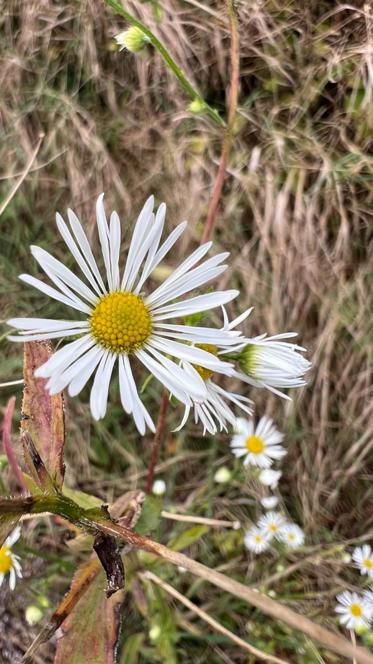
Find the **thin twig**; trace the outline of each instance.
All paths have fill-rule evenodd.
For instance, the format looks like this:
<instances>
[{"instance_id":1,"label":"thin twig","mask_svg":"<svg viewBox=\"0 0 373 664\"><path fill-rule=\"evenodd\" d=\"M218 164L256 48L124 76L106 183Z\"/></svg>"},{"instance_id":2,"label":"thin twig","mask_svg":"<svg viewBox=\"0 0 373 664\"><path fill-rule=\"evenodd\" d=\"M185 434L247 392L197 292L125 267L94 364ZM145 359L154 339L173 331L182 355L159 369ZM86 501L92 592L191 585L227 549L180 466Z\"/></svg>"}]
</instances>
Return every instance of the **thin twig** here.
<instances>
[{"instance_id":1,"label":"thin twig","mask_svg":"<svg viewBox=\"0 0 373 664\"><path fill-rule=\"evenodd\" d=\"M240 647L256 657L258 659L273 663L274 664L287 664L285 661L276 657L259 650L242 639L226 628L214 619L211 616L180 593L173 587L154 574L153 572L147 571L139 575L143 579L150 580L159 586L207 623L214 629L227 637Z\"/></svg>"},{"instance_id":2,"label":"thin twig","mask_svg":"<svg viewBox=\"0 0 373 664\"><path fill-rule=\"evenodd\" d=\"M227 11L229 17L231 41L230 50L231 76L231 82L229 94L228 109L228 118L223 140L222 148L218 170L214 186L208 211L202 239L202 244L209 240L215 223L217 210L222 191L231 143L234 123L237 107L239 83L239 36L237 15L234 6L234 0L225 0Z\"/></svg>"},{"instance_id":3,"label":"thin twig","mask_svg":"<svg viewBox=\"0 0 373 664\"><path fill-rule=\"evenodd\" d=\"M25 169L17 183L14 186L0 207L0 217L20 187L27 176L36 158L40 148L42 142L45 135L42 132L39 136L38 142Z\"/></svg>"},{"instance_id":4,"label":"thin twig","mask_svg":"<svg viewBox=\"0 0 373 664\"><path fill-rule=\"evenodd\" d=\"M236 530L242 526L239 521L235 521L221 520L209 518L200 517L191 515L184 515L165 511L161 511L161 517L171 520L183 522L194 523L202 524L214 527L231 528Z\"/></svg>"},{"instance_id":5,"label":"thin twig","mask_svg":"<svg viewBox=\"0 0 373 664\"><path fill-rule=\"evenodd\" d=\"M154 474L158 459L160 449L160 445L163 437L164 431L169 400L167 390L164 389L161 396L160 408L157 420L156 429L152 445L151 456L148 470L145 493L149 495L151 493L154 479Z\"/></svg>"}]
</instances>

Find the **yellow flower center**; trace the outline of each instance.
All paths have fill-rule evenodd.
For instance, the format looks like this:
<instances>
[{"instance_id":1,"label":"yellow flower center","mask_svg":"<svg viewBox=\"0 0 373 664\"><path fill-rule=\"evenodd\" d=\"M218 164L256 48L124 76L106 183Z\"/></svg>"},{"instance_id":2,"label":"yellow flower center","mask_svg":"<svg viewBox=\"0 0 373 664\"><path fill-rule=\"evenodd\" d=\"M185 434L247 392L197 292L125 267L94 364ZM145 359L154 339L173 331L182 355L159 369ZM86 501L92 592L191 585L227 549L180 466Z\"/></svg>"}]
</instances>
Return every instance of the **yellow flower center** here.
<instances>
[{"instance_id":1,"label":"yellow flower center","mask_svg":"<svg viewBox=\"0 0 373 664\"><path fill-rule=\"evenodd\" d=\"M142 298L132 293L123 291L124 292L113 292L101 298L97 304L90 318L91 331L97 342L102 346L116 353L129 353L141 348L152 331L152 323L150 313Z\"/></svg>"},{"instance_id":2,"label":"yellow flower center","mask_svg":"<svg viewBox=\"0 0 373 664\"><path fill-rule=\"evenodd\" d=\"M351 614L355 617L361 617L362 615L362 611L361 607L357 604L354 604L354 603L350 605L350 610Z\"/></svg>"},{"instance_id":3,"label":"yellow flower center","mask_svg":"<svg viewBox=\"0 0 373 664\"><path fill-rule=\"evenodd\" d=\"M264 442L263 441L260 437L254 435L247 437L245 444L248 451L254 454L259 454L264 450L265 446Z\"/></svg>"},{"instance_id":4,"label":"yellow flower center","mask_svg":"<svg viewBox=\"0 0 373 664\"><path fill-rule=\"evenodd\" d=\"M369 569L373 569L373 560L368 558L363 560L363 565Z\"/></svg>"},{"instance_id":5,"label":"yellow flower center","mask_svg":"<svg viewBox=\"0 0 373 664\"><path fill-rule=\"evenodd\" d=\"M259 544L260 543L262 542L263 538L261 535L257 534L255 537L255 542Z\"/></svg>"},{"instance_id":6,"label":"yellow flower center","mask_svg":"<svg viewBox=\"0 0 373 664\"><path fill-rule=\"evenodd\" d=\"M215 373L211 370L198 365L193 365L193 366L202 378L202 379L206 381ZM196 344L196 347L199 348L216 356L218 349L215 345L211 344Z\"/></svg>"},{"instance_id":7,"label":"yellow flower center","mask_svg":"<svg viewBox=\"0 0 373 664\"><path fill-rule=\"evenodd\" d=\"M4 545L4 546L0 548L0 574L4 574L10 571L13 565L12 562L11 554L10 549L8 546Z\"/></svg>"},{"instance_id":8,"label":"yellow flower center","mask_svg":"<svg viewBox=\"0 0 373 664\"><path fill-rule=\"evenodd\" d=\"M278 531L279 528L277 524L276 523L273 523L269 524L269 530L274 533Z\"/></svg>"},{"instance_id":9,"label":"yellow flower center","mask_svg":"<svg viewBox=\"0 0 373 664\"><path fill-rule=\"evenodd\" d=\"M288 533L287 537L289 541L294 541L295 539L295 535L292 533Z\"/></svg>"}]
</instances>

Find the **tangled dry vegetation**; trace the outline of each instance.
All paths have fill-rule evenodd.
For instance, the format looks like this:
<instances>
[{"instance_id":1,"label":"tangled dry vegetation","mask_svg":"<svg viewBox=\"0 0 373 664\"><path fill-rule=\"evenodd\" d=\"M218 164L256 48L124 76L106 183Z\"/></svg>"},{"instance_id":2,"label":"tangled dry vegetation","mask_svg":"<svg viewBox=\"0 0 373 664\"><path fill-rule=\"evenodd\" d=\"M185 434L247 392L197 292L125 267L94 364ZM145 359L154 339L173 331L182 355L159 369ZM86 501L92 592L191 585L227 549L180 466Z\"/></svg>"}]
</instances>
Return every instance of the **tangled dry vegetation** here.
<instances>
[{"instance_id":1,"label":"tangled dry vegetation","mask_svg":"<svg viewBox=\"0 0 373 664\"><path fill-rule=\"evenodd\" d=\"M219 286L239 287L241 309L254 304L256 310L245 326L249 334L296 329L314 364L309 384L288 403L264 393L256 394L258 416L266 411L286 435L288 450L281 489L290 515L305 529L307 545L302 556L290 554L280 561L274 554L253 560L244 551L240 532L210 530L188 549L189 554L246 582L266 588L290 606L335 630L333 597L343 588L354 589L359 579L342 561L343 551L373 530L372 495L373 406L371 376L372 245L371 216L373 163L369 145L373 124L373 15L364 2L341 3L264 0L249 2L237 2L240 36L240 93L231 154L214 234L216 250L231 250L231 268ZM204 116L188 112L189 101L158 55L150 47L138 56L115 50L112 37L126 26L99 1L13 0L2 4L0 92L2 191L0 290L2 320L15 315L57 315L57 305L49 305L17 282L18 273L32 271L29 244L48 244L56 254L64 252L55 232L54 211L73 207L93 233L94 198L104 190L108 204L131 222L149 192L167 203L169 229L184 217L190 221L188 235L171 262L199 243L216 173L221 144L221 129ZM172 0L139 3L131 0L125 6L156 33L206 100L224 114L229 78L229 29L222 3ZM109 501L125 489L142 488L151 436L139 443L132 425L121 411L114 386L111 411L104 421L93 425L86 406L87 396L67 403L67 445L68 483ZM166 504L191 513L249 523L256 515L259 486L237 473L228 488L216 488L212 478L219 465L230 463L227 435L203 439L192 424L188 434L168 435L159 465L168 487ZM186 609L153 589L146 611L138 583L126 603L122 664L154 662L253 662L238 646L207 633L205 625ZM340 661L291 631L213 589L169 569L167 579L206 611L244 637L249 633L255 645L292 662ZM67 588L75 560L64 544L65 531L28 525L29 559L22 604L41 591L54 603ZM31 629L24 625L21 603L1 592L11 636L0 635L1 662L13 662L30 642ZM3 327L1 381L16 379L21 376L22 354L7 341ZM157 615L162 615L169 639L163 651L146 636ZM156 535L166 541L183 531L179 524L163 520ZM159 403L158 387L150 384L146 399L154 413ZM124 644L135 637L133 648L143 646L143 659L137 659ZM2 389L1 409L15 389ZM39 661L48 662L54 646L50 643ZM171 431L180 414L173 409L168 424ZM11 191L24 173L24 179L16 192ZM44 555L36 554L42 541Z\"/></svg>"}]
</instances>

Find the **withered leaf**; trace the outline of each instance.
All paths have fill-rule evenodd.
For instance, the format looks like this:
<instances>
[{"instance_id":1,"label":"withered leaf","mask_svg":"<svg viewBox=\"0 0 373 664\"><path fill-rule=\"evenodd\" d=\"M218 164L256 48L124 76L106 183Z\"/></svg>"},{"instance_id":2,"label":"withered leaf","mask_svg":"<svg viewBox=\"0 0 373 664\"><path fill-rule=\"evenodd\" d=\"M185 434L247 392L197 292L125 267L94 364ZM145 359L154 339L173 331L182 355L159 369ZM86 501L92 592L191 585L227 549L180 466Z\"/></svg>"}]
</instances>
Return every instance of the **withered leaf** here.
<instances>
[{"instance_id":1,"label":"withered leaf","mask_svg":"<svg viewBox=\"0 0 373 664\"><path fill-rule=\"evenodd\" d=\"M62 394L50 396L45 388L46 380L41 378L35 378L34 373L36 369L47 361L53 354L50 342L42 342L28 342L24 344L24 390L23 397L21 430L30 434L36 448L56 488L61 488L64 476L63 450L64 446L64 423L63 400Z\"/></svg>"}]
</instances>

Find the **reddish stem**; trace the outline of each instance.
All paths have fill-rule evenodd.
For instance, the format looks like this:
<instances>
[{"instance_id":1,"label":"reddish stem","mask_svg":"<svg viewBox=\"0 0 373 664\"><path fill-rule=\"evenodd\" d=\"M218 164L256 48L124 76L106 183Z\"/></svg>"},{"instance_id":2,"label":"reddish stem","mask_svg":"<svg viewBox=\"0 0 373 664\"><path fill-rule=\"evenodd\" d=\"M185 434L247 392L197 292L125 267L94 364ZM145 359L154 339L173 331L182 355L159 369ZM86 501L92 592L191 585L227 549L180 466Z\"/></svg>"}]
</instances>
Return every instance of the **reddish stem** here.
<instances>
[{"instance_id":1,"label":"reddish stem","mask_svg":"<svg viewBox=\"0 0 373 664\"><path fill-rule=\"evenodd\" d=\"M15 398L14 396L9 399L6 408L4 418L2 439L4 450L8 459L9 465L12 470L17 481L21 489L27 491L27 487L21 470L18 464L14 451L11 439L11 430L15 404Z\"/></svg>"},{"instance_id":2,"label":"reddish stem","mask_svg":"<svg viewBox=\"0 0 373 664\"><path fill-rule=\"evenodd\" d=\"M157 420L155 436L154 436L151 453L151 457L148 471L145 491L148 496L151 493L154 479L155 468L157 463L161 444L164 432L169 399L167 391L164 389L161 396L160 408Z\"/></svg>"}]
</instances>

